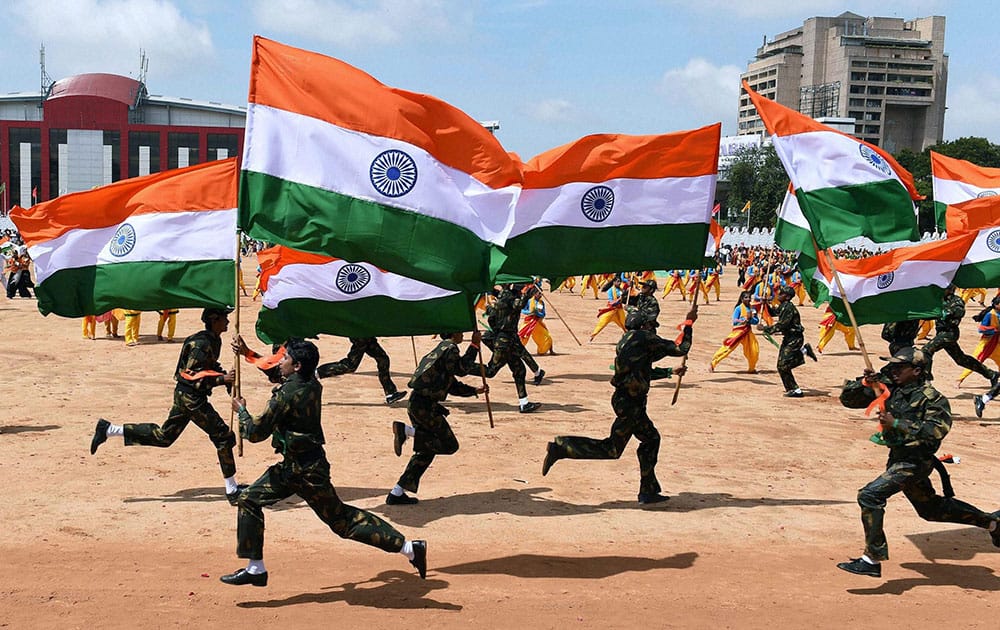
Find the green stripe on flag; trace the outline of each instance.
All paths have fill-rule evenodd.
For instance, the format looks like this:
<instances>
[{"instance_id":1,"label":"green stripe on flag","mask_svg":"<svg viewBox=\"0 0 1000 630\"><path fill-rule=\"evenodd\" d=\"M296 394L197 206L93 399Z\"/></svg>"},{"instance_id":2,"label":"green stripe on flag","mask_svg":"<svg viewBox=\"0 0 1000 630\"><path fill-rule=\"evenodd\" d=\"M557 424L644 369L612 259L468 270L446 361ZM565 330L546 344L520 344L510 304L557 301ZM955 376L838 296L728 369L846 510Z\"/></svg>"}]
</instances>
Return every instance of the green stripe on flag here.
<instances>
[{"instance_id":1,"label":"green stripe on flag","mask_svg":"<svg viewBox=\"0 0 1000 630\"><path fill-rule=\"evenodd\" d=\"M258 337L266 343L282 343L291 337L312 337L322 334L350 337L402 336L471 331L475 328L472 299L466 294L458 294L450 296L421 301L408 302L384 296L378 296L336 303L306 298L285 299L274 309L262 308L258 316L256 329Z\"/></svg>"},{"instance_id":2,"label":"green stripe on flag","mask_svg":"<svg viewBox=\"0 0 1000 630\"><path fill-rule=\"evenodd\" d=\"M239 224L242 230L254 238L295 248L303 251L337 257L350 261L365 261L385 270L448 289L481 292L492 288L492 278L505 257L497 247L481 239L471 231L453 223L413 212L292 182L256 172L242 171L240 178ZM251 212L250 208L266 208L267 212Z\"/></svg>"},{"instance_id":3,"label":"green stripe on flag","mask_svg":"<svg viewBox=\"0 0 1000 630\"><path fill-rule=\"evenodd\" d=\"M964 264L960 266L953 279L953 284L959 288L987 288L1000 287L1000 259L995 259L972 264Z\"/></svg>"},{"instance_id":4,"label":"green stripe on flag","mask_svg":"<svg viewBox=\"0 0 1000 630\"><path fill-rule=\"evenodd\" d=\"M905 187L893 178L878 182L809 191L796 190L795 194L803 214L808 220L819 248L826 249L858 236L865 236L877 243L893 242L906 240L919 241L919 232L913 204Z\"/></svg>"},{"instance_id":5,"label":"green stripe on flag","mask_svg":"<svg viewBox=\"0 0 1000 630\"><path fill-rule=\"evenodd\" d=\"M946 212L948 205L938 201L934 201L934 207L936 228L939 233L946 233Z\"/></svg>"},{"instance_id":6,"label":"green stripe on flag","mask_svg":"<svg viewBox=\"0 0 1000 630\"><path fill-rule=\"evenodd\" d=\"M200 262L140 262L108 264L60 270L47 278L35 288L39 311L44 315L51 313L66 317L81 317L85 315L99 315L116 308L149 311L166 308L201 308L230 306L235 305L234 260L217 260Z\"/></svg>"},{"instance_id":7,"label":"green stripe on flag","mask_svg":"<svg viewBox=\"0 0 1000 630\"><path fill-rule=\"evenodd\" d=\"M814 250L814 245L812 239L812 234L809 230L779 218L776 223L774 239L776 245L784 250L805 252Z\"/></svg>"},{"instance_id":8,"label":"green stripe on flag","mask_svg":"<svg viewBox=\"0 0 1000 630\"><path fill-rule=\"evenodd\" d=\"M858 324L878 324L913 319L935 319L941 316L944 292L943 288L932 285L928 286L902 290L861 298L850 304ZM838 297L831 297L830 306L840 321L849 321L843 300Z\"/></svg>"},{"instance_id":9,"label":"green stripe on flag","mask_svg":"<svg viewBox=\"0 0 1000 630\"><path fill-rule=\"evenodd\" d=\"M683 224L634 225L599 228L585 228L558 226L537 228L508 240L504 248L508 258L500 270L512 274L535 275L549 278L589 274L676 268L702 268L704 260L709 225L705 223Z\"/></svg>"}]
</instances>

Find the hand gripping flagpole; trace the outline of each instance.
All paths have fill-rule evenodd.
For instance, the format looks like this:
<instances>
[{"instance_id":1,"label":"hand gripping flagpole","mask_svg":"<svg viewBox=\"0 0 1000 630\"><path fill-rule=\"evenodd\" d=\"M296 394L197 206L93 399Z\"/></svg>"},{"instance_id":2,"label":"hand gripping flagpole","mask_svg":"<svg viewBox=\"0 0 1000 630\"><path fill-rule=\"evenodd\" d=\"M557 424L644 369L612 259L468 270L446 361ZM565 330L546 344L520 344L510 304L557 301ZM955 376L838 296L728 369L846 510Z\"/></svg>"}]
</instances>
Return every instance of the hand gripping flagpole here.
<instances>
[{"instance_id":1,"label":"hand gripping flagpole","mask_svg":"<svg viewBox=\"0 0 1000 630\"><path fill-rule=\"evenodd\" d=\"M683 376L682 374L678 374L674 392L671 401L671 405L673 405L677 402ZM692 301L692 309L696 309L697 307L699 292L696 292ZM682 368L686 367L687 358L689 353L687 353L682 357L681 366ZM700 280L700 273L698 277Z\"/></svg>"},{"instance_id":2,"label":"hand gripping flagpole","mask_svg":"<svg viewBox=\"0 0 1000 630\"><path fill-rule=\"evenodd\" d=\"M237 228L236 235L236 246L234 272L234 292L235 300L234 323L234 340L240 336L240 295L239 282L241 258L241 243L240 232ZM241 356L237 354L233 369L234 373L234 382L232 388L232 396L238 398L241 393ZM237 428L236 432L238 439L237 450L239 458L243 456L243 439L242 432ZM235 412L231 407L230 412L230 430L233 430Z\"/></svg>"}]
</instances>

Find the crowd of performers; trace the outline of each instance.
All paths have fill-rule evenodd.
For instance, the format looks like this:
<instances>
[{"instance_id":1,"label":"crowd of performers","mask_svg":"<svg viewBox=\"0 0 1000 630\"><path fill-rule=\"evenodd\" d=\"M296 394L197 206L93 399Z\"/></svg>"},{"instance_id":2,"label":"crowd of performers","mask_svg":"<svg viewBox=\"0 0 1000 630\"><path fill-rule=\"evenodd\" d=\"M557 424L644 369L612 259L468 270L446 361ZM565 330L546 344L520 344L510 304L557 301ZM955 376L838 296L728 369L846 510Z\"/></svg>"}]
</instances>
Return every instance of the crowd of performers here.
<instances>
[{"instance_id":1,"label":"crowd of performers","mask_svg":"<svg viewBox=\"0 0 1000 630\"><path fill-rule=\"evenodd\" d=\"M529 399L527 381L540 386L546 374L526 347L531 343L539 356L555 355L541 280L503 285L478 301L485 332L475 331L464 350L465 332L442 331L437 346L422 358L403 391L391 379L389 357L376 338L352 338L346 358L321 365L314 343L292 338L263 355L253 351L237 336L231 348L276 385L264 411L251 415L242 396L234 394L230 403L239 420L239 436L253 443L269 439L281 459L250 485L239 484L233 451L238 437L207 399L217 386L232 390L234 373L221 367L223 334L228 328L230 309L205 309L200 316L205 328L183 340L176 369L173 404L163 424L97 422L90 446L92 455L111 437L122 437L124 444L169 448L191 422L203 430L215 446L228 502L237 508L237 555L248 564L220 578L226 584L267 586L268 574L263 560L264 508L297 493L338 536L404 556L423 579L427 569L427 542L410 539L379 516L343 503L332 486L321 420L322 380L355 372L365 355L374 359L387 406L407 398L408 422L391 422L392 449L397 457L412 442L412 454L384 502L389 505L416 505L421 480L436 457L457 453L459 442L448 422L447 397L488 395L487 381L505 368L512 374L520 413L535 413L542 405ZM850 352L858 348L855 330L826 307L814 353L797 310L808 299L793 255L778 248L741 247L721 251L716 265L694 270L668 270L661 294L653 271L592 275L564 279L552 290L604 297L590 341L614 324L622 333L616 345L611 399L614 417L607 437L553 436L542 457L543 476L561 459L618 459L633 436L638 440L639 482L637 500L642 505L666 502L655 473L661 438L646 409L651 380L684 376L699 302L721 301L720 281L726 264L734 267L740 292L732 314L732 329L710 360L711 373L739 346L746 360L748 373L755 373L759 355L758 333L778 348L777 369L786 397L805 397L792 372L808 358L816 361L839 332ZM987 290L948 288L939 319L885 323L881 337L889 345L889 360L879 373L872 370L845 385L840 398L845 407L874 407L882 429L871 440L890 449L886 471L858 492L864 532L864 553L836 566L853 574L879 577L889 551L882 525L887 498L902 491L923 519L967 524L987 529L994 545L1000 547L1000 511L989 513L955 498L946 469L935 454L951 426L950 402L931 385L933 358L940 349L962 368L958 386L974 371L990 383L987 393L973 397L976 415L981 418L988 403L1000 396L1000 372L985 365L1000 358L1000 291L986 304ZM125 321L125 343L138 344L140 311L118 309L83 319L83 337L95 340L97 323L104 323L107 337L118 337L118 321ZM23 246L7 241L5 277L9 299L31 288L29 260ZM660 302L674 293L690 306L676 340L657 335ZM959 327L970 301L983 307L974 317L980 337L971 356L959 346ZM157 339L173 341L178 309L165 308L159 312ZM684 357L679 367L654 367L664 357ZM942 494L937 493L929 477L935 471L941 476ZM462 382L462 376L480 376L477 386ZM483 363L481 345L491 350L490 361ZM860 256L871 253L851 250L839 255Z\"/></svg>"}]
</instances>

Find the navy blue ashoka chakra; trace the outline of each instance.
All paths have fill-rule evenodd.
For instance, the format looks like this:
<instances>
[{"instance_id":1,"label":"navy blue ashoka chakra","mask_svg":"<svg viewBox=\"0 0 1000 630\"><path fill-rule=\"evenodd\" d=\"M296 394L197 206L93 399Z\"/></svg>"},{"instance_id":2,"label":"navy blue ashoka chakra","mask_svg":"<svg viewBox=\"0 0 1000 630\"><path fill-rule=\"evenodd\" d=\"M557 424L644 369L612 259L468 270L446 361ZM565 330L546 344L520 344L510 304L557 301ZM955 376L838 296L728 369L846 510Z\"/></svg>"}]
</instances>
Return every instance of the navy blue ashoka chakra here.
<instances>
[{"instance_id":1,"label":"navy blue ashoka chakra","mask_svg":"<svg viewBox=\"0 0 1000 630\"><path fill-rule=\"evenodd\" d=\"M370 179L374 188L383 195L394 198L403 196L413 189L417 180L417 168L414 160L403 151L392 149L380 153L372 162L370 168Z\"/></svg>"}]
</instances>

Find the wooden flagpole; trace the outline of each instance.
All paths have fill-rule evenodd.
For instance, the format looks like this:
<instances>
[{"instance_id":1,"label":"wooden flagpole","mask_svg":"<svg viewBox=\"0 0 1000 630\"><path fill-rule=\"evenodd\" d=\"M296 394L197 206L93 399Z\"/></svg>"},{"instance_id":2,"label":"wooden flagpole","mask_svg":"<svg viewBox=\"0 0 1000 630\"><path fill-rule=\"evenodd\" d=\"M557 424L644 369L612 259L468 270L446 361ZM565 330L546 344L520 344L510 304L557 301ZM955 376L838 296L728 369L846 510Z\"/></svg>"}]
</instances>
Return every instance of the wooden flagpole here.
<instances>
[{"instance_id":1,"label":"wooden flagpole","mask_svg":"<svg viewBox=\"0 0 1000 630\"><path fill-rule=\"evenodd\" d=\"M678 375L677 380L671 402L673 406L677 401L679 396L679 392L683 375ZM692 309L697 307L699 292L696 292L692 301ZM682 357L681 367L686 367L687 358L689 353ZM700 280L700 272L698 277Z\"/></svg>"},{"instance_id":2,"label":"wooden flagpole","mask_svg":"<svg viewBox=\"0 0 1000 630\"><path fill-rule=\"evenodd\" d=\"M240 336L240 294L239 281L241 258L241 241L239 229L236 232L236 247L234 271L234 293L235 299L234 322L234 340ZM241 393L241 356L237 353L234 368L234 382L232 388L232 397L239 397ZM242 433L237 428L236 432L238 439L237 450L239 458L243 456L243 440ZM234 424L235 411L231 408L230 413L230 429L233 430Z\"/></svg>"}]
</instances>

